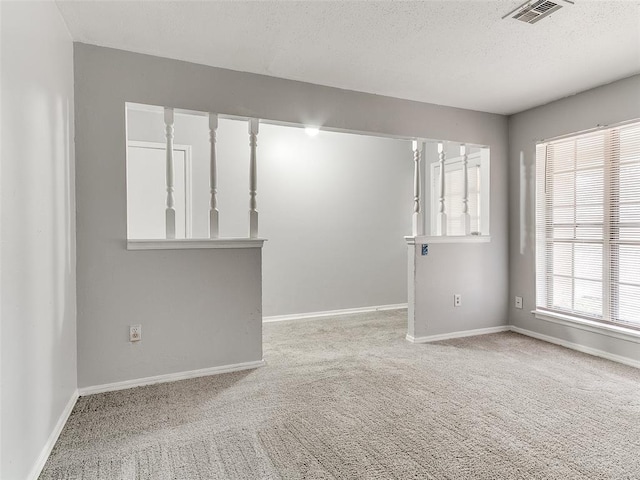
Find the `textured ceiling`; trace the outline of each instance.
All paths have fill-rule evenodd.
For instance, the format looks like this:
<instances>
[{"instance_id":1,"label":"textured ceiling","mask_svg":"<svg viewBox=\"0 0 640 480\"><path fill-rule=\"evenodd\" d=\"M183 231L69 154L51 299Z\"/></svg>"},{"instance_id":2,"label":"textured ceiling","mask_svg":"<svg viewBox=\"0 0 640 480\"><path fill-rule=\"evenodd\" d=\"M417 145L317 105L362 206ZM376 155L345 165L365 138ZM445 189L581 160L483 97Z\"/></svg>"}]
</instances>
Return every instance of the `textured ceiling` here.
<instances>
[{"instance_id":1,"label":"textured ceiling","mask_svg":"<svg viewBox=\"0 0 640 480\"><path fill-rule=\"evenodd\" d=\"M411 1L265 1L251 2L237 1L179 2L157 1L58 1L56 1L75 41L161 56L225 68L402 98L496 113L508 114L520 111L640 72L640 0L576 0L575 5L563 3L564 8L533 25L502 17L521 4L523 0Z\"/></svg>"}]
</instances>

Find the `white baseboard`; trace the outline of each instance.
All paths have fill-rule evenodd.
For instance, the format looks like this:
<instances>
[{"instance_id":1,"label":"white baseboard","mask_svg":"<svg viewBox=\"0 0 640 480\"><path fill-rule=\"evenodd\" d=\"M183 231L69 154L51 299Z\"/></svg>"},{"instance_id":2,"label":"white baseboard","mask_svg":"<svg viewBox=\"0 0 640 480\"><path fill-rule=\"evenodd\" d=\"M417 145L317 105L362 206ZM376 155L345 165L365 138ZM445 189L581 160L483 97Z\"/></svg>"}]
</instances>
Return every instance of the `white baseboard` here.
<instances>
[{"instance_id":1,"label":"white baseboard","mask_svg":"<svg viewBox=\"0 0 640 480\"><path fill-rule=\"evenodd\" d=\"M412 343L426 343L444 340L474 336L510 331L510 326L506 325L501 326L454 332L420 337L414 337L410 335L405 336L407 340Z\"/></svg>"},{"instance_id":2,"label":"white baseboard","mask_svg":"<svg viewBox=\"0 0 640 480\"><path fill-rule=\"evenodd\" d=\"M26 480L37 480L41 473L71 413L79 397L79 393L76 388L72 394L68 402L60 416L54 428L41 451L41 452L36 462L33 466Z\"/></svg>"},{"instance_id":3,"label":"white baseboard","mask_svg":"<svg viewBox=\"0 0 640 480\"><path fill-rule=\"evenodd\" d=\"M588 354L596 356L637 368L640 368L640 361L639 361L593 348L553 337L511 325L510 330L516 333L535 338L550 343L558 345Z\"/></svg>"},{"instance_id":4,"label":"white baseboard","mask_svg":"<svg viewBox=\"0 0 640 480\"><path fill-rule=\"evenodd\" d=\"M206 376L258 368L266 365L264 360L255 361L221 366L182 372L173 373L118 382L87 387L79 388L79 395L84 396L101 393L126 389L142 386L175 381Z\"/></svg>"},{"instance_id":5,"label":"white baseboard","mask_svg":"<svg viewBox=\"0 0 640 480\"><path fill-rule=\"evenodd\" d=\"M282 321L307 319L320 317L339 316L360 313L366 313L379 311L396 310L408 308L408 303L402 304L393 304L377 306L361 307L336 310L316 312L312 312L300 314L294 314L274 316L268 316L263 318L263 323L268 323Z\"/></svg>"},{"instance_id":6,"label":"white baseboard","mask_svg":"<svg viewBox=\"0 0 640 480\"><path fill-rule=\"evenodd\" d=\"M546 335L511 325L501 326L488 328L469 330L429 336L420 337L406 336L407 341L414 343L426 343L450 339L510 331L581 352L637 368L640 368L640 361L614 354L601 350L585 346Z\"/></svg>"}]
</instances>

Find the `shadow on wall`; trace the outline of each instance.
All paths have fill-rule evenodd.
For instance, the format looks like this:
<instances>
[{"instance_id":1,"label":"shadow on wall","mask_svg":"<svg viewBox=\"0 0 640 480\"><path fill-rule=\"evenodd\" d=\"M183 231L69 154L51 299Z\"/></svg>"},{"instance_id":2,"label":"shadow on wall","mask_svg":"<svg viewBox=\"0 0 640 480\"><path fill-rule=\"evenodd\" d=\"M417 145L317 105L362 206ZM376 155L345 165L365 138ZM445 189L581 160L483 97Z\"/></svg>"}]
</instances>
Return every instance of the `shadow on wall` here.
<instances>
[{"instance_id":1,"label":"shadow on wall","mask_svg":"<svg viewBox=\"0 0 640 480\"><path fill-rule=\"evenodd\" d=\"M49 213L40 221L49 223L37 233L43 234L43 243L49 238L49 258L42 258L49 268L49 282L41 284L45 295L49 295L50 310L37 313L38 317L44 313L47 325L39 325L47 334L40 337L43 343L40 353L46 353L48 358L42 359L31 350L30 358L40 360L33 368L40 368L44 365L49 367L49 375L43 375L41 388L45 388L55 401L49 403L49 411L47 415L39 405L42 417L34 416L36 421L33 425L55 425L61 413L60 406L64 407L69 399L69 395L76 387L76 344L75 255L74 191L74 178L72 138L72 106L67 98L59 97L49 99L46 109L50 124L45 131L49 132L50 154L48 159L50 175L41 177L43 181L48 181L50 185L41 187L42 192L48 193L49 199L43 198L43 205L48 205ZM28 283L34 285L39 283L38 278L47 278L34 272L34 279ZM70 368L73 372L73 379L69 378ZM24 350L28 351L28 340Z\"/></svg>"},{"instance_id":2,"label":"shadow on wall","mask_svg":"<svg viewBox=\"0 0 640 480\"><path fill-rule=\"evenodd\" d=\"M520 220L519 230L520 240L520 254L523 255L529 254L533 255L535 242L535 155L528 160L522 150L519 158L520 180L520 200L519 198Z\"/></svg>"},{"instance_id":3,"label":"shadow on wall","mask_svg":"<svg viewBox=\"0 0 640 480\"><path fill-rule=\"evenodd\" d=\"M2 221L4 229L2 251L3 273L2 297L3 337L2 341L3 379L3 434L11 433L11 444L5 436L2 447L5 464L1 474L11 475L34 463L41 447L46 441L76 387L76 338L74 190L72 103L62 95L53 96L36 78L33 85L20 91L8 102L7 111L11 111L11 135L7 135L2 155L9 151L9 160L3 164L3 198Z\"/></svg>"}]
</instances>

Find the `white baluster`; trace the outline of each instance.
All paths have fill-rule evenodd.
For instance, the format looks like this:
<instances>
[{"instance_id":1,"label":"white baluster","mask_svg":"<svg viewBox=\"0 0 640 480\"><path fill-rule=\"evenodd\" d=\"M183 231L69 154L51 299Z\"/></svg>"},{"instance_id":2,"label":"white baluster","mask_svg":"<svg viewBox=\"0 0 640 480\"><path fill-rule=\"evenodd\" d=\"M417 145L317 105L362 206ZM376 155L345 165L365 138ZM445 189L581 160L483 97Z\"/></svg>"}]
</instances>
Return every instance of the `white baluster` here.
<instances>
[{"instance_id":1,"label":"white baluster","mask_svg":"<svg viewBox=\"0 0 640 480\"><path fill-rule=\"evenodd\" d=\"M423 227L424 223L421 214L421 173L420 164L423 145L422 140L414 140L412 143L414 162L414 203L412 219L412 232L413 236L424 235Z\"/></svg>"},{"instance_id":2,"label":"white baluster","mask_svg":"<svg viewBox=\"0 0 640 480\"><path fill-rule=\"evenodd\" d=\"M470 235L471 225L470 226L469 201L469 195L468 172L468 155L466 145L462 144L460 146L460 155L462 156L463 176L463 196L462 215L463 227L464 235Z\"/></svg>"},{"instance_id":3,"label":"white baluster","mask_svg":"<svg viewBox=\"0 0 640 480\"><path fill-rule=\"evenodd\" d=\"M249 181L250 204L249 217L249 238L258 238L258 213L256 209L257 170L256 159L257 138L259 126L259 120L251 118L249 122L250 154Z\"/></svg>"},{"instance_id":4,"label":"white baluster","mask_svg":"<svg viewBox=\"0 0 640 480\"><path fill-rule=\"evenodd\" d=\"M174 127L174 110L171 108L164 108L164 116L166 143L166 192L167 190L165 217L166 227L166 239L174 239L176 234L175 216L174 185L174 170L173 149Z\"/></svg>"},{"instance_id":5,"label":"white baluster","mask_svg":"<svg viewBox=\"0 0 640 480\"><path fill-rule=\"evenodd\" d=\"M447 236L447 218L445 208L445 157L444 146L442 142L438 143L439 165L439 182L440 186L439 197L439 201L438 230L438 235L443 236Z\"/></svg>"},{"instance_id":6,"label":"white baluster","mask_svg":"<svg viewBox=\"0 0 640 480\"><path fill-rule=\"evenodd\" d=\"M209 214L210 238L219 238L219 212L217 206L217 170L216 147L216 132L218 125L218 115L210 112L209 117L210 158L210 210Z\"/></svg>"}]
</instances>

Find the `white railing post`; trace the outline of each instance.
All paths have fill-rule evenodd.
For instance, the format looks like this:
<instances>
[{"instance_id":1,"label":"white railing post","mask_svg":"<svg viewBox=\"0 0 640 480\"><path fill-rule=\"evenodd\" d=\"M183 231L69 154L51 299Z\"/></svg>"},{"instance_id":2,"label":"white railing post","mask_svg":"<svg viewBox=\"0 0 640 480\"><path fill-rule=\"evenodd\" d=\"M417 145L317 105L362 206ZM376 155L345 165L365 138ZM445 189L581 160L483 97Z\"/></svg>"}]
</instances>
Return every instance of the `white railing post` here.
<instances>
[{"instance_id":1,"label":"white railing post","mask_svg":"<svg viewBox=\"0 0 640 480\"><path fill-rule=\"evenodd\" d=\"M414 202L412 220L412 236L424 235L423 227L424 223L421 214L421 172L420 165L423 142L418 139L412 142L413 155L414 159Z\"/></svg>"},{"instance_id":2,"label":"white railing post","mask_svg":"<svg viewBox=\"0 0 640 480\"><path fill-rule=\"evenodd\" d=\"M209 216L210 238L219 238L219 212L217 208L217 179L216 144L216 132L218 125L218 115L210 112L209 117L210 158L210 207Z\"/></svg>"},{"instance_id":3,"label":"white railing post","mask_svg":"<svg viewBox=\"0 0 640 480\"><path fill-rule=\"evenodd\" d=\"M468 160L468 155L466 145L462 144L460 146L460 154L462 158L463 176L463 196L462 215L463 227L464 235L469 235L471 227L470 222L469 205Z\"/></svg>"},{"instance_id":4,"label":"white railing post","mask_svg":"<svg viewBox=\"0 0 640 480\"><path fill-rule=\"evenodd\" d=\"M439 195L438 218L438 235L447 236L447 214L445 208L445 203L444 199L445 193L444 189L445 181L445 170L444 172L445 164L444 165L445 159L444 144L441 142L438 143L438 153L440 172L440 190Z\"/></svg>"},{"instance_id":5,"label":"white railing post","mask_svg":"<svg viewBox=\"0 0 640 480\"><path fill-rule=\"evenodd\" d=\"M259 120L252 117L249 121L250 154L249 177L250 208L249 213L249 238L258 238L258 213L256 209L257 169L256 160L257 138L259 127Z\"/></svg>"},{"instance_id":6,"label":"white railing post","mask_svg":"<svg viewBox=\"0 0 640 480\"><path fill-rule=\"evenodd\" d=\"M166 189L167 193L166 200L165 220L166 228L166 239L174 239L176 234L175 213L174 186L174 170L173 149L174 127L174 112L173 108L164 107L164 116L166 143Z\"/></svg>"},{"instance_id":7,"label":"white railing post","mask_svg":"<svg viewBox=\"0 0 640 480\"><path fill-rule=\"evenodd\" d=\"M447 236L447 218L445 208L445 157L444 146L442 142L438 142L439 166L439 200L438 229L438 235L443 236Z\"/></svg>"}]
</instances>

